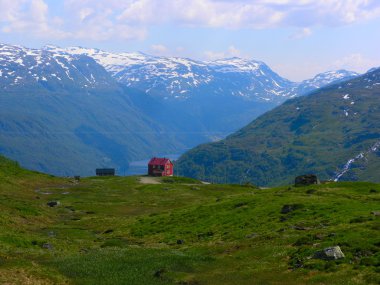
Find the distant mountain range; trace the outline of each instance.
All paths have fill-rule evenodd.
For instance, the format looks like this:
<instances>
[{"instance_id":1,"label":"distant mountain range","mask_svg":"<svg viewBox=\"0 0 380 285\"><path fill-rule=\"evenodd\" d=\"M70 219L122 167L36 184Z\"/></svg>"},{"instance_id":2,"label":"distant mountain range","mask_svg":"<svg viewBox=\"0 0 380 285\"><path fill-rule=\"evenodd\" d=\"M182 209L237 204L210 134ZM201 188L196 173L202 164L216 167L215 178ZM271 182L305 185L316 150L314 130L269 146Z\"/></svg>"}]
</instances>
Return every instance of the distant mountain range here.
<instances>
[{"instance_id":1,"label":"distant mountain range","mask_svg":"<svg viewBox=\"0 0 380 285\"><path fill-rule=\"evenodd\" d=\"M113 166L123 171L128 168L129 162L164 153L180 153L200 143L220 139L248 123L258 116L282 103L287 99L306 94L323 86L355 77L357 73L340 70L321 74L312 79L298 83L292 82L276 74L264 62L234 58L205 62L188 59L159 57L138 53L111 53L95 49L88 49L76 47L66 48L47 46L41 49L31 49L20 46L0 44L0 152L19 161L26 167L60 175L91 174L95 166Z\"/></svg>"},{"instance_id":2,"label":"distant mountain range","mask_svg":"<svg viewBox=\"0 0 380 285\"><path fill-rule=\"evenodd\" d=\"M78 47L61 48L53 46L45 46L44 50L57 54L86 55L94 59L108 71L118 82L130 87L135 88L165 99L185 100L195 96L201 96L206 97L211 95L240 97L246 100L261 102L275 102L280 103L289 98L306 93L337 81L348 79L359 75L358 73L344 70L332 71L319 74L312 79L303 81L299 83L292 82L278 75L263 62L259 61L242 59L237 57L210 61L197 61L186 58L153 56L142 53L111 53L96 49L89 49Z\"/></svg>"},{"instance_id":3,"label":"distant mountain range","mask_svg":"<svg viewBox=\"0 0 380 285\"><path fill-rule=\"evenodd\" d=\"M323 180L343 181L348 180L358 180L380 182L380 69L375 69L363 75L350 80L328 86L315 91L309 95L292 99L261 116L245 127L224 139L218 142L202 145L184 154L177 163L176 167L179 174L215 182L234 183L250 182L260 185L275 185L292 183L297 175L312 173L316 174Z\"/></svg>"}]
</instances>

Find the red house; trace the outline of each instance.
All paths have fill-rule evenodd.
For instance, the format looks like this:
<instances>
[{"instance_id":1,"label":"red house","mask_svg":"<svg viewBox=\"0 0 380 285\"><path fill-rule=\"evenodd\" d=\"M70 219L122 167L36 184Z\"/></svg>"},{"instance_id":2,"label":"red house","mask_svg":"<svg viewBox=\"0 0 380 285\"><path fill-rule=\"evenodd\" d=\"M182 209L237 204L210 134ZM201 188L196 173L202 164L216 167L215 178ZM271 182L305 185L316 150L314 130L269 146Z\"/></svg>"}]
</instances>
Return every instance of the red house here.
<instances>
[{"instance_id":1,"label":"red house","mask_svg":"<svg viewBox=\"0 0 380 285\"><path fill-rule=\"evenodd\" d=\"M167 158L158 158L154 157L149 161L148 166L148 175L155 176L173 176L173 163Z\"/></svg>"}]
</instances>

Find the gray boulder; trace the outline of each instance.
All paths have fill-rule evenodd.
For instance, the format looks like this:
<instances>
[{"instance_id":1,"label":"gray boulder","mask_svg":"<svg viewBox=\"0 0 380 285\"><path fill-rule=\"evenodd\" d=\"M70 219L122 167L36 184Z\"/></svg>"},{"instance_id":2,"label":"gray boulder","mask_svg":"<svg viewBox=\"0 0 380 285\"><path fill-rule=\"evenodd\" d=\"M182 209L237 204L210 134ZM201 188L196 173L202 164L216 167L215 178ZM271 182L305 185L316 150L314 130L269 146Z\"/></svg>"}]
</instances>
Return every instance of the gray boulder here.
<instances>
[{"instance_id":1,"label":"gray boulder","mask_svg":"<svg viewBox=\"0 0 380 285\"><path fill-rule=\"evenodd\" d=\"M295 186L307 186L316 184L320 184L320 182L316 175L312 174L308 174L306 175L302 175L295 178Z\"/></svg>"},{"instance_id":2,"label":"gray boulder","mask_svg":"<svg viewBox=\"0 0 380 285\"><path fill-rule=\"evenodd\" d=\"M345 256L340 247L338 246L332 246L334 247L329 247L317 252L314 254L314 258L318 259L329 260L335 260L343 258L345 258Z\"/></svg>"}]
</instances>

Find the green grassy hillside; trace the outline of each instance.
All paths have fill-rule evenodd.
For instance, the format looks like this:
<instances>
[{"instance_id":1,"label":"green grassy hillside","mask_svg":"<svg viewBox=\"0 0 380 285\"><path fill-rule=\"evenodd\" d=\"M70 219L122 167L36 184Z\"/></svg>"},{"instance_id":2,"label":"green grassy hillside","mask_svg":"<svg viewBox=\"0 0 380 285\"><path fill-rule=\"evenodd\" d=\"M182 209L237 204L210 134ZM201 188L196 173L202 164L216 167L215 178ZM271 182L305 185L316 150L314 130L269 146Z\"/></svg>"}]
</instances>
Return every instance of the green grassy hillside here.
<instances>
[{"instance_id":1,"label":"green grassy hillside","mask_svg":"<svg viewBox=\"0 0 380 285\"><path fill-rule=\"evenodd\" d=\"M378 284L380 280L380 226L379 217L380 185L369 183L334 183L309 187L281 187L269 189L259 189L249 185L206 185L192 179L174 178L157 180L160 184L142 184L139 177L85 178L78 183L70 179L57 178L24 170L13 162L0 157L0 284L213 284ZM318 250L339 244L346 257L336 261L325 261L311 258ZM281 213L284 205L292 205L294 210L286 214ZM59 201L59 205L51 208L46 204L51 201Z\"/></svg>"},{"instance_id":2,"label":"green grassy hillside","mask_svg":"<svg viewBox=\"0 0 380 285\"><path fill-rule=\"evenodd\" d=\"M240 130L221 141L202 145L187 152L179 160L177 164L178 173L182 175L220 183L240 183L249 181L254 184L271 186L290 183L295 176L310 173L315 173L323 180L335 179L339 176L340 181L365 181L380 182L378 171L380 163L379 157L380 135L380 68L374 71L352 80L327 87L306 96L289 100L282 105L258 118ZM349 169L344 171L347 164Z\"/></svg>"}]
</instances>

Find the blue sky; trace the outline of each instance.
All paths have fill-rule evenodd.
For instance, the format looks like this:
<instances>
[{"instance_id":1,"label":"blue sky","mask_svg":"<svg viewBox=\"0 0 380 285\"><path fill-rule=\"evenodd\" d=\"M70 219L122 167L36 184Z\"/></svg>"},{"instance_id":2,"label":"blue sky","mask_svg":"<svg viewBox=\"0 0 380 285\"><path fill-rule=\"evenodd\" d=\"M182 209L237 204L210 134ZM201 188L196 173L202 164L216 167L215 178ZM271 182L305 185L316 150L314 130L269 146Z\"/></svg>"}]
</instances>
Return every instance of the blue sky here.
<instances>
[{"instance_id":1,"label":"blue sky","mask_svg":"<svg viewBox=\"0 0 380 285\"><path fill-rule=\"evenodd\" d=\"M305 0L181 0L44 0L0 0L0 42L15 44L38 48L46 44L53 44L61 46L74 46L94 47L110 51L140 51L157 55L186 57L205 60L236 56L264 61L275 71L286 78L297 81L309 78L320 72L342 68L362 72L380 65L380 0L321 0L317 1Z\"/></svg>"}]
</instances>

